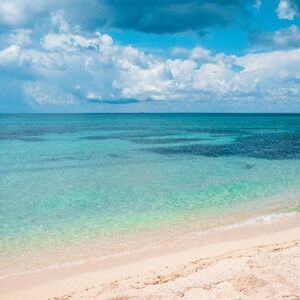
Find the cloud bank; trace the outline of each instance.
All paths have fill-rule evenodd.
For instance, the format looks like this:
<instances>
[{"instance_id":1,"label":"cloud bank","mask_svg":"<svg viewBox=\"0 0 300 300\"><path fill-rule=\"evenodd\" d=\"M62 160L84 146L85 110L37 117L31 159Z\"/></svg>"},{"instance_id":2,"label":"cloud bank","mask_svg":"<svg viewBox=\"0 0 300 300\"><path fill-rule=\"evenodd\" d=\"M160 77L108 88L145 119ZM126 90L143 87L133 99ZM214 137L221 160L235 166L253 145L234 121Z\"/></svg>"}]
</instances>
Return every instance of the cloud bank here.
<instances>
[{"instance_id":1,"label":"cloud bank","mask_svg":"<svg viewBox=\"0 0 300 300\"><path fill-rule=\"evenodd\" d=\"M51 29L38 39L31 30L15 30L6 36L7 46L0 51L1 82L13 87L13 94L10 89L2 88L0 92L0 99L7 99L14 96L23 98L27 106L37 107L67 105L67 106L78 105L113 103L155 102L194 101L229 102L238 104L256 102L258 98L270 103L299 102L300 86L300 49L296 49L247 54L243 56L227 55L222 53L212 54L209 50L199 46L192 49L173 49L172 59L145 53L137 48L130 46L122 46L114 42L111 36L96 31L92 33L83 31L76 26L71 26L64 18L64 14L56 13L51 16ZM177 53L181 58L176 58Z\"/></svg>"},{"instance_id":2,"label":"cloud bank","mask_svg":"<svg viewBox=\"0 0 300 300\"><path fill-rule=\"evenodd\" d=\"M158 34L174 34L184 32L197 32L200 41L204 32L217 28L221 29L236 24L243 27L241 20L247 20L250 6L258 14L263 5L263 1L219 0L157 0L149 1L127 0L48 0L1 0L0 5L0 83L0 111L22 107L29 110L40 110L47 111L50 107L81 111L88 106L90 111L108 104L115 107L125 103L131 107L140 107L144 104L160 107L176 104L176 108L195 107L195 103L208 103L210 107L224 106L239 107L248 107L252 105L270 107L279 103L281 107L295 107L299 103L300 63L300 28L290 22L299 16L300 1L296 0L278 0L276 12L280 23L286 22L285 28L278 28L272 32L254 32L251 36L253 44L262 46L263 51L256 53L230 55L208 49L200 45L189 48L178 47L160 52L155 51L160 46L154 45L154 51L144 52L138 47L115 42L110 34L106 34L108 28L119 28L124 35L130 30L142 32L145 38L147 33L152 33L152 44Z\"/></svg>"}]
</instances>

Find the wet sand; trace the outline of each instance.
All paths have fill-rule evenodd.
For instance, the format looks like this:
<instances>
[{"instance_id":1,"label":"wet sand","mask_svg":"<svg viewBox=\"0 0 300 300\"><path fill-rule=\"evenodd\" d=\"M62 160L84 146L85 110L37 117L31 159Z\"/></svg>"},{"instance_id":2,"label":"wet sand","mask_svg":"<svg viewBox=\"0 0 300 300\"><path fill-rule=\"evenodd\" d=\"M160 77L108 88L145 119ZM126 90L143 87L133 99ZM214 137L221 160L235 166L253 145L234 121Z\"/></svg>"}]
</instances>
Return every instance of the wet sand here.
<instances>
[{"instance_id":1,"label":"wet sand","mask_svg":"<svg viewBox=\"0 0 300 300\"><path fill-rule=\"evenodd\" d=\"M10 276L0 280L0 299L20 299L24 300L45 299L143 299L300 299L300 213L294 215L272 220L226 227L208 231L169 242L161 243L155 246L117 255L87 261L82 263L29 273Z\"/></svg>"}]
</instances>

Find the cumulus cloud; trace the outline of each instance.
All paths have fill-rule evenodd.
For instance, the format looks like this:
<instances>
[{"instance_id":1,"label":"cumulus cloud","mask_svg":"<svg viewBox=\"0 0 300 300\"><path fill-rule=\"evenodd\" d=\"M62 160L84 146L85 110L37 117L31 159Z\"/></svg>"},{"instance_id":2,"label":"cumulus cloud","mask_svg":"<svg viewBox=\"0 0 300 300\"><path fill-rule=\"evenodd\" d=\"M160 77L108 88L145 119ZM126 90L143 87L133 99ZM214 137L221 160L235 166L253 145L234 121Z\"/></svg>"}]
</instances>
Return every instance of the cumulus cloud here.
<instances>
[{"instance_id":1,"label":"cumulus cloud","mask_svg":"<svg viewBox=\"0 0 300 300\"><path fill-rule=\"evenodd\" d=\"M17 30L12 30L9 34L7 39L9 43L16 45L25 46L30 44L31 42L31 38L32 30L26 29L15 29Z\"/></svg>"},{"instance_id":2,"label":"cumulus cloud","mask_svg":"<svg viewBox=\"0 0 300 300\"><path fill-rule=\"evenodd\" d=\"M25 81L23 84L24 91L27 96L29 101L34 101L33 105L38 104L46 105L49 104L53 105L70 104L76 104L78 101L74 95L63 90L57 86L53 86L39 81Z\"/></svg>"},{"instance_id":3,"label":"cumulus cloud","mask_svg":"<svg viewBox=\"0 0 300 300\"><path fill-rule=\"evenodd\" d=\"M0 65L4 66L7 65L14 64L18 64L18 62L20 58L21 48L18 46L13 44L1 51L0 52Z\"/></svg>"},{"instance_id":4,"label":"cumulus cloud","mask_svg":"<svg viewBox=\"0 0 300 300\"><path fill-rule=\"evenodd\" d=\"M182 101L218 101L224 103L228 101L239 103L261 99L269 101L299 101L300 59L300 50L296 49L247 54L243 56L227 55L222 53L212 54L209 50L199 46L192 49L178 49L173 52L172 58L167 58L145 53L139 49L131 46L121 46L114 42L111 36L97 32L92 33L83 31L69 24L62 13L52 14L51 23L51 29L39 39L33 37L29 42L19 37L11 38L7 47L0 51L0 66L6 80L17 81L16 85L28 105L42 106L47 105L82 105L100 103L125 103L149 101L155 102ZM32 36L32 32L21 32L21 34Z\"/></svg>"},{"instance_id":5,"label":"cumulus cloud","mask_svg":"<svg viewBox=\"0 0 300 300\"><path fill-rule=\"evenodd\" d=\"M295 25L291 25L291 26L285 29L282 29L275 32L273 38L275 44L279 46L287 46L296 47L294 48L300 47L300 32L299 28Z\"/></svg>"},{"instance_id":6,"label":"cumulus cloud","mask_svg":"<svg viewBox=\"0 0 300 300\"><path fill-rule=\"evenodd\" d=\"M264 45L265 47L274 48L274 47L279 48L296 48L300 47L300 31L299 27L295 25L291 25L290 27L284 28L279 29L274 32L254 32L250 35L251 43Z\"/></svg>"},{"instance_id":7,"label":"cumulus cloud","mask_svg":"<svg viewBox=\"0 0 300 300\"><path fill-rule=\"evenodd\" d=\"M2 25L13 26L11 27L15 26L20 25L24 23L26 18L25 13L25 7L21 4L21 2L19 6L17 2L7 1L1 1L0 4L0 11L1 21L0 21Z\"/></svg>"},{"instance_id":8,"label":"cumulus cloud","mask_svg":"<svg viewBox=\"0 0 300 300\"><path fill-rule=\"evenodd\" d=\"M299 13L299 9L300 3L298 0L280 0L276 11L279 18L282 19L293 20L295 16Z\"/></svg>"},{"instance_id":9,"label":"cumulus cloud","mask_svg":"<svg viewBox=\"0 0 300 300\"><path fill-rule=\"evenodd\" d=\"M55 0L46 1L40 0L0 0L0 26L15 28L23 27L23 26L27 25L32 22L40 16L43 16L47 11L49 9L59 4L59 1ZM62 4L66 1L62 0L61 2Z\"/></svg>"},{"instance_id":10,"label":"cumulus cloud","mask_svg":"<svg viewBox=\"0 0 300 300\"><path fill-rule=\"evenodd\" d=\"M194 48L193 48L191 52L190 57L193 60L210 60L211 56L211 54L209 50L199 46Z\"/></svg>"},{"instance_id":11,"label":"cumulus cloud","mask_svg":"<svg viewBox=\"0 0 300 300\"><path fill-rule=\"evenodd\" d=\"M173 56L182 57L188 57L192 60L199 61L208 61L212 59L211 51L205 48L200 46L197 46L191 49L178 47L171 49L171 53Z\"/></svg>"}]
</instances>

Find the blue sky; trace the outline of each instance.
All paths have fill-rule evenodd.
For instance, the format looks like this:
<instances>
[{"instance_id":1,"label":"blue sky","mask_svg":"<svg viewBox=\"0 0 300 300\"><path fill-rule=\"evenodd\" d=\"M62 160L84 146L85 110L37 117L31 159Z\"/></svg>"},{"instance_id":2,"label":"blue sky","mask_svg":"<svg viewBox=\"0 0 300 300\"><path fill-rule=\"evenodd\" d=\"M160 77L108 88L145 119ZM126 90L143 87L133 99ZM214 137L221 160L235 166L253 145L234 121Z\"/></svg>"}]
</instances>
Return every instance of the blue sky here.
<instances>
[{"instance_id":1,"label":"blue sky","mask_svg":"<svg viewBox=\"0 0 300 300\"><path fill-rule=\"evenodd\" d=\"M189 112L300 112L300 0L256 0L252 1L232 0L155 0L149 1L129 0L0 0L0 112Z\"/></svg>"}]
</instances>

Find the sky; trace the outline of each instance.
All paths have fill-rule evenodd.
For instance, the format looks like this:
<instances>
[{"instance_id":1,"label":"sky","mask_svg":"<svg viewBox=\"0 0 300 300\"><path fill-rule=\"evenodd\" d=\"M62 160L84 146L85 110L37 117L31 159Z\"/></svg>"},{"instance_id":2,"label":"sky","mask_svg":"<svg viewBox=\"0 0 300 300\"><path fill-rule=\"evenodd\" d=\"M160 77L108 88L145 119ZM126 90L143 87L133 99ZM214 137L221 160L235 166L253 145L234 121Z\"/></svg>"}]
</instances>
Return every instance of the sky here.
<instances>
[{"instance_id":1,"label":"sky","mask_svg":"<svg viewBox=\"0 0 300 300\"><path fill-rule=\"evenodd\" d=\"M0 113L27 112L300 112L300 0L116 0L0 0Z\"/></svg>"}]
</instances>

